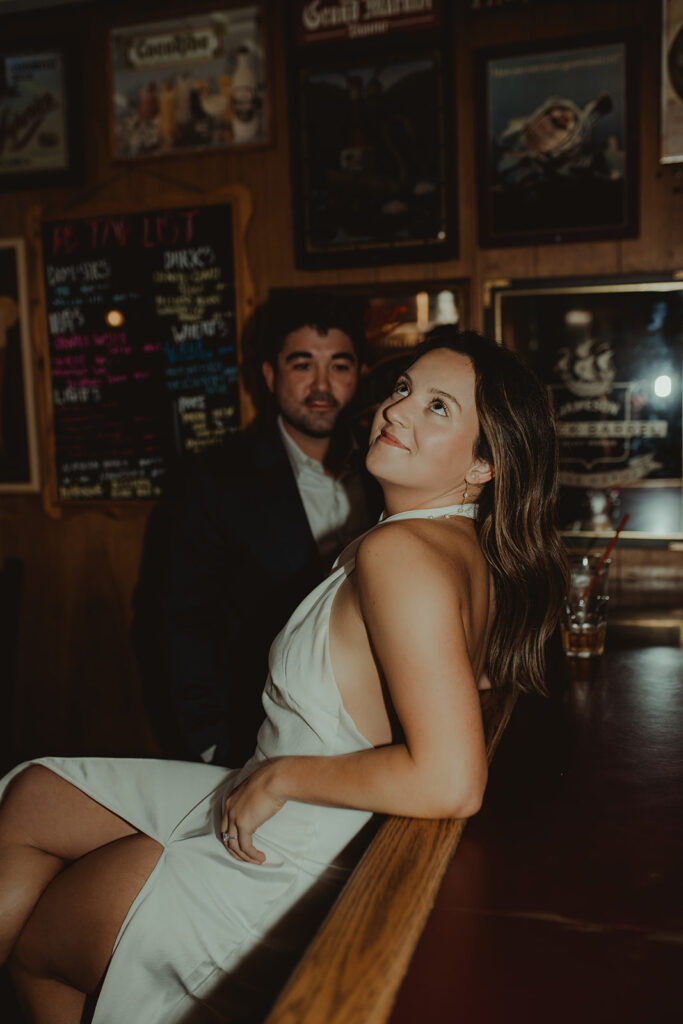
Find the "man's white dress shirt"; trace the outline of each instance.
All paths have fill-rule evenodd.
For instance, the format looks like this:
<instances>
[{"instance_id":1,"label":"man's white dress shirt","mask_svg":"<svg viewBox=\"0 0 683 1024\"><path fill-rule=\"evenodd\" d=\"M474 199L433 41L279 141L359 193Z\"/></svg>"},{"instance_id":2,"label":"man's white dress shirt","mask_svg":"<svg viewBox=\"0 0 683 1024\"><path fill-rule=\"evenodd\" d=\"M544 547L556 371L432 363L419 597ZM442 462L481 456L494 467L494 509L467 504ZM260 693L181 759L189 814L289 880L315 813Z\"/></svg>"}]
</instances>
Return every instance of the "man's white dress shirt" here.
<instances>
[{"instance_id":1,"label":"man's white dress shirt","mask_svg":"<svg viewBox=\"0 0 683 1024\"><path fill-rule=\"evenodd\" d=\"M322 561L327 571L337 554L363 531L367 522L365 498L360 476L357 472L342 473L340 477L336 478L327 473L321 463L305 454L288 433L281 417L278 417L278 425L304 507L308 521Z\"/></svg>"}]
</instances>

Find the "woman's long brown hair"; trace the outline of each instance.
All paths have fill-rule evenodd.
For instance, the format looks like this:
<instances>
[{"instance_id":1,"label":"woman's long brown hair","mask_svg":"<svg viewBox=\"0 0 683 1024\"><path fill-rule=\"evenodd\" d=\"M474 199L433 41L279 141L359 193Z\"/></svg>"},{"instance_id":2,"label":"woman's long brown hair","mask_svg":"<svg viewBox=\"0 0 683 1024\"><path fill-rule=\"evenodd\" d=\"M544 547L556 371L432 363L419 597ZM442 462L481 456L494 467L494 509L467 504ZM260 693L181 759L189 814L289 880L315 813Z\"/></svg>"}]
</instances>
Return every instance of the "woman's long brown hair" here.
<instances>
[{"instance_id":1,"label":"woman's long brown hair","mask_svg":"<svg viewBox=\"0 0 683 1024\"><path fill-rule=\"evenodd\" d=\"M480 428L474 454L492 464L495 477L481 491L477 524L481 549L491 569L495 588L495 615L488 646L487 671L493 686L511 685L521 691L545 692L545 655L547 642L556 626L567 589L567 556L556 525L558 474L557 440L554 419L545 387L514 353L473 331L460 332L454 327L444 325L434 329L414 352L415 359L433 349L446 348L469 357L475 372L475 395Z\"/></svg>"}]
</instances>

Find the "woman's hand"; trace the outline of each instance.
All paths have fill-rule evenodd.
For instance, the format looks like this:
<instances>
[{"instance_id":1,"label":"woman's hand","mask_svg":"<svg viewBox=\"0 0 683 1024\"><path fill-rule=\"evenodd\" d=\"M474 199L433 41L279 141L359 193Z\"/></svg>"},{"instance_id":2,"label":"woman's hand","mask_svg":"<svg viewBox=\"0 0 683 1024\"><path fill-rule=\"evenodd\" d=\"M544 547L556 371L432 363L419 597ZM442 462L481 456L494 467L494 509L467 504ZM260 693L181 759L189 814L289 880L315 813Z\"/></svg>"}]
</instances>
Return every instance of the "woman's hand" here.
<instances>
[{"instance_id":1,"label":"woman's hand","mask_svg":"<svg viewBox=\"0 0 683 1024\"><path fill-rule=\"evenodd\" d=\"M236 859L251 863L260 864L266 861L265 855L251 844L253 833L285 804L285 798L275 794L273 786L277 761L283 759L276 759L258 768L247 779L231 792L226 800L221 825L221 837L228 852Z\"/></svg>"}]
</instances>

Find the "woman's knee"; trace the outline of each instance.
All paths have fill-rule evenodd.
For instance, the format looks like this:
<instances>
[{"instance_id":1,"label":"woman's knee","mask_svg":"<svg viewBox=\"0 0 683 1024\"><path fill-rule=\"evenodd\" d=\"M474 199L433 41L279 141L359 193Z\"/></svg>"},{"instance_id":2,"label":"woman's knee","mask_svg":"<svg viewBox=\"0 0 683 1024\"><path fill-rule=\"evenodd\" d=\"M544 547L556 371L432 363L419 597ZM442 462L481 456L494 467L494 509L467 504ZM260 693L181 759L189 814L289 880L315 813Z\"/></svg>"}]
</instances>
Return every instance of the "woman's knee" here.
<instances>
[{"instance_id":1,"label":"woman's knee","mask_svg":"<svg viewBox=\"0 0 683 1024\"><path fill-rule=\"evenodd\" d=\"M50 883L35 908L16 944L13 953L15 969L37 977L58 979L86 994L95 990L106 969L117 934L132 903L159 859L163 848L155 839L136 833L97 850L68 867Z\"/></svg>"},{"instance_id":2,"label":"woman's knee","mask_svg":"<svg viewBox=\"0 0 683 1024\"><path fill-rule=\"evenodd\" d=\"M57 773L42 765L28 765L10 784L0 807L0 844L17 843L45 851L67 861L74 860L109 842L138 833L135 828Z\"/></svg>"}]
</instances>

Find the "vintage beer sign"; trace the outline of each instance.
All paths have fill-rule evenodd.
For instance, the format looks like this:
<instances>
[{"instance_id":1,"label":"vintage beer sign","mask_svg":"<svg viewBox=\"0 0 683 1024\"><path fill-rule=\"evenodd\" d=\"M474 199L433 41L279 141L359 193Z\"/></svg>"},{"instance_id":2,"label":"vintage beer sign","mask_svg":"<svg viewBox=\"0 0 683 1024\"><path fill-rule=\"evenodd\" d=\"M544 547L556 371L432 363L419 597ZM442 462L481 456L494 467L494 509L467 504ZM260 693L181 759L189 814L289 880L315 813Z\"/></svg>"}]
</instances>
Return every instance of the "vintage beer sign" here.
<instances>
[{"instance_id":1,"label":"vintage beer sign","mask_svg":"<svg viewBox=\"0 0 683 1024\"><path fill-rule=\"evenodd\" d=\"M297 22L297 42L302 46L314 43L353 40L385 35L399 31L433 28L439 25L441 0L298 0L296 12Z\"/></svg>"},{"instance_id":2,"label":"vintage beer sign","mask_svg":"<svg viewBox=\"0 0 683 1024\"><path fill-rule=\"evenodd\" d=\"M23 172L51 171L66 170L69 161L67 132L63 58L60 51L17 54L0 54L0 182L3 175L15 175Z\"/></svg>"}]
</instances>

